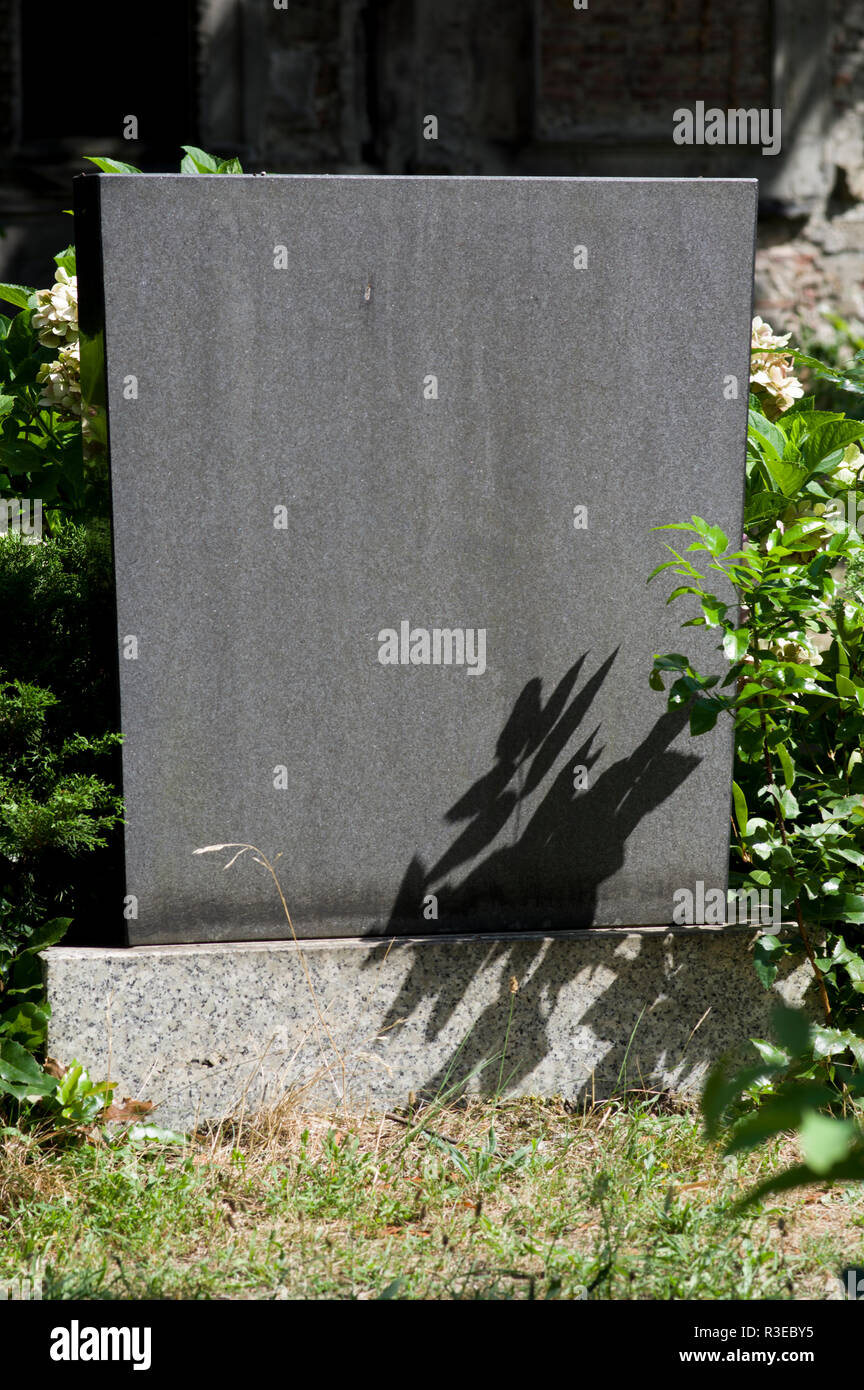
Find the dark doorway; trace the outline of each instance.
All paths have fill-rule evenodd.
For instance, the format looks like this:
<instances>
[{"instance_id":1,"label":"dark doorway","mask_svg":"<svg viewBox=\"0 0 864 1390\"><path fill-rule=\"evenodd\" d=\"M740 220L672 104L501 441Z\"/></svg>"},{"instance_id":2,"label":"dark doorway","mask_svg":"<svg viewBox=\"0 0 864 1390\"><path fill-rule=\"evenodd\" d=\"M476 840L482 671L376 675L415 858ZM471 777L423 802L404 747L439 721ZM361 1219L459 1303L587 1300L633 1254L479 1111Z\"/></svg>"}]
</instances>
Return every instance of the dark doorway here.
<instances>
[{"instance_id":1,"label":"dark doorway","mask_svg":"<svg viewBox=\"0 0 864 1390\"><path fill-rule=\"evenodd\" d=\"M176 164L178 136L185 144L197 142L196 0L148 0L147 6L123 7L114 0L82 0L70 9L67 0L20 0L22 131L23 142L58 140L73 137L122 139L124 119L131 114L137 117L139 140L130 142L130 163L145 155L149 162L169 157ZM62 57L58 60L52 49L62 35Z\"/></svg>"}]
</instances>

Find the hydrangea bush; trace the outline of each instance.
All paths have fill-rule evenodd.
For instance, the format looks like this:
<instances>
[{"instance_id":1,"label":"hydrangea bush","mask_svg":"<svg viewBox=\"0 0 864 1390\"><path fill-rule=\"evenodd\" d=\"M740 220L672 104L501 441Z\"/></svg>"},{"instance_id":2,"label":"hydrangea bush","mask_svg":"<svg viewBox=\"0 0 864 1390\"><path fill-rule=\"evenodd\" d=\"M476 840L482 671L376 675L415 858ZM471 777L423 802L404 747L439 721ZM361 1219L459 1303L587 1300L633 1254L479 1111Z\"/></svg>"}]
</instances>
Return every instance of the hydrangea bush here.
<instances>
[{"instance_id":1,"label":"hydrangea bush","mask_svg":"<svg viewBox=\"0 0 864 1390\"><path fill-rule=\"evenodd\" d=\"M15 284L0 284L0 299L19 310L13 319L0 314L0 497L40 499L48 534L60 519L85 522L108 516L108 473L107 454L96 408L82 406L78 295L75 249L71 245L57 255L53 284L43 290ZM242 174L242 168L236 159L220 160L196 147L183 145L182 174ZM138 174L136 167L106 158L90 158L103 173Z\"/></svg>"},{"instance_id":2,"label":"hydrangea bush","mask_svg":"<svg viewBox=\"0 0 864 1390\"><path fill-rule=\"evenodd\" d=\"M782 354L778 351L788 344L791 334L776 335L768 324L759 317L754 317L752 324L750 379L751 391L760 400L764 413L773 420L805 395L800 381L794 376L794 360L792 355Z\"/></svg>"},{"instance_id":3,"label":"hydrangea bush","mask_svg":"<svg viewBox=\"0 0 864 1390\"><path fill-rule=\"evenodd\" d=\"M57 357L51 362L41 364L35 378L42 388L39 403L63 416L81 418L80 351L78 320L77 278L58 265L55 275L55 286L35 293L36 307L32 313L31 324L41 345L57 350Z\"/></svg>"},{"instance_id":4,"label":"hydrangea bush","mask_svg":"<svg viewBox=\"0 0 864 1390\"><path fill-rule=\"evenodd\" d=\"M799 365L864 395L864 357L837 373L788 346L789 340L758 318L753 326L744 536L731 538L699 516L657 529L682 532L690 542L654 570L678 579L667 602L683 599L697 610L683 625L715 629L726 666L710 675L698 672L683 652L656 656L649 684L667 692L668 707L689 706L691 734L701 737L722 717L734 718L736 739L730 882L734 888L780 890L784 916L797 924L797 936L767 931L756 944L755 965L763 985L770 987L788 958L804 953L812 969L823 1022L782 1017L776 1044L756 1039L760 1061L730 1083L715 1074L705 1092L706 1117L715 1130L729 1102L742 1093L763 1098L758 1120L744 1120L732 1135L729 1152L751 1147L775 1131L800 1127L805 1163L771 1179L762 1191L830 1175L864 1177L864 1141L857 1127L823 1113L839 1097L853 1109L864 1089L859 1069L864 1063L864 959L859 953L864 913L864 544L857 524L864 424L837 411L818 410L793 371Z\"/></svg>"}]
</instances>

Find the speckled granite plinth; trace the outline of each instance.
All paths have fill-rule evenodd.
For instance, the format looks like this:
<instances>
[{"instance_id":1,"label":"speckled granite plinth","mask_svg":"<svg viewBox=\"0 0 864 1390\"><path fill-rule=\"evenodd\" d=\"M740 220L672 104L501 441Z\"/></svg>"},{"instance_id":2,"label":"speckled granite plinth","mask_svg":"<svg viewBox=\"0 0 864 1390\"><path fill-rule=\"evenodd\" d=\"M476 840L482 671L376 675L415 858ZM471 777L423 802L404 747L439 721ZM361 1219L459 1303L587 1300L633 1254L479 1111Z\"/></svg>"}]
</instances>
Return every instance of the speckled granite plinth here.
<instances>
[{"instance_id":1,"label":"speckled granite plinth","mask_svg":"<svg viewBox=\"0 0 864 1390\"><path fill-rule=\"evenodd\" d=\"M133 949L53 948L44 953L51 1012L49 1052L65 1064L77 1056L94 1075L118 1081L118 1095L156 1101L154 1119L178 1128L260 1107L311 1081L304 1103L382 1108L465 1081L472 1090L495 1091L512 1004L503 1078L506 1094L607 1095L623 1082L693 1093L711 1061L766 1032L774 997L759 987L752 965L753 929L745 927L575 931L546 936L318 940L302 943L276 942L138 947ZM801 1002L809 983L806 962L777 983L788 1002ZM324 1026L311 998L304 961Z\"/></svg>"}]
</instances>

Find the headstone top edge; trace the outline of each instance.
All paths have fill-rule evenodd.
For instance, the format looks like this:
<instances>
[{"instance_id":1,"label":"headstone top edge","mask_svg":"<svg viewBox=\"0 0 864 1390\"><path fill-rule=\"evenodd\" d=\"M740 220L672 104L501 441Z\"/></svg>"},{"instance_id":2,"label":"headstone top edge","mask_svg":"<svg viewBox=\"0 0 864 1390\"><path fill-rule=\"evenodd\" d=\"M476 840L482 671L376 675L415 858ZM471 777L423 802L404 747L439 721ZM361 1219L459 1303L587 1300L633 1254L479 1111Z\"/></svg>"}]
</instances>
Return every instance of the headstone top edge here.
<instances>
[{"instance_id":1,"label":"headstone top edge","mask_svg":"<svg viewBox=\"0 0 864 1390\"><path fill-rule=\"evenodd\" d=\"M326 174L297 173L287 174L224 174L192 175L173 172L130 174L90 172L75 174L75 179L93 179L124 182L161 181L209 183L214 179L229 180L234 184L243 181L259 183L264 177L269 184L286 181L314 183L361 182L414 185L431 183L435 184L486 183L563 185L579 184L652 185L687 185L695 187L736 185L758 188L759 178L685 177L502 175Z\"/></svg>"}]
</instances>

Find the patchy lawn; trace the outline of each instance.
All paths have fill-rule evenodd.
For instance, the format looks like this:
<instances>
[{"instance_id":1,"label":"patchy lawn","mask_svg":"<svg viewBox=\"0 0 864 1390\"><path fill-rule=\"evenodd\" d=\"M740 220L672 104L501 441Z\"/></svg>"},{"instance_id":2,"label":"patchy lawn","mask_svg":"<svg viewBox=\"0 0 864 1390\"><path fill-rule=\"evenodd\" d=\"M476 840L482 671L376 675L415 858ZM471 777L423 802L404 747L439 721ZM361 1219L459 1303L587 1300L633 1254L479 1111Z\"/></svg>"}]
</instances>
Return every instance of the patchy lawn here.
<instances>
[{"instance_id":1,"label":"patchy lawn","mask_svg":"<svg viewBox=\"0 0 864 1390\"><path fill-rule=\"evenodd\" d=\"M239 1126L199 1132L185 1146L47 1141L0 1130L0 1280L18 1276L40 1262L47 1299L502 1299L559 1298L642 1299L822 1299L842 1296L838 1280L845 1265L864 1265L864 1186L802 1189L737 1216L732 1205L756 1180L794 1157L791 1144L777 1144L745 1159L724 1159L703 1145L698 1113L655 1096L572 1113L562 1101L468 1102L407 1118L305 1115L288 1102Z\"/></svg>"}]
</instances>

